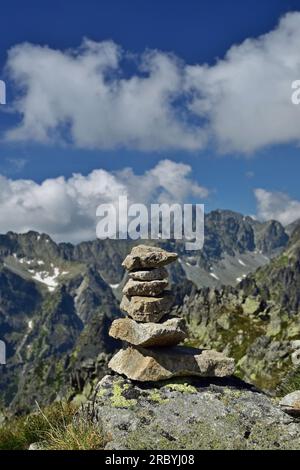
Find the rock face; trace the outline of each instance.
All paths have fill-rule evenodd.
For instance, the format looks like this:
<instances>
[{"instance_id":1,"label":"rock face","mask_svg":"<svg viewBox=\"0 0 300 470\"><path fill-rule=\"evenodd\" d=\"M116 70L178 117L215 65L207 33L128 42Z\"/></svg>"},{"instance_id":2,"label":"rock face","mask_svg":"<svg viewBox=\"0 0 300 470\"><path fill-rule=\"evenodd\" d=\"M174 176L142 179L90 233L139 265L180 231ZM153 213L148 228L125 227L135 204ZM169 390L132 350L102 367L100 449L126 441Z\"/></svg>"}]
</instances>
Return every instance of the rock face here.
<instances>
[{"instance_id":1,"label":"rock face","mask_svg":"<svg viewBox=\"0 0 300 470\"><path fill-rule=\"evenodd\" d=\"M204 350L175 346L186 337L186 331L183 320L175 318L158 323L169 311L173 302L173 296L164 289L168 286L167 271L162 266L177 259L177 255L164 250L142 245L134 248L122 263L129 272L130 278L123 289L123 296L120 307L125 312L132 318L114 321L110 330L110 335L115 338L121 339L129 345L118 352L110 361L108 365L112 370L131 379L144 382L165 380L173 377L184 376L225 376L232 375L234 371L234 360L212 350ZM153 350L147 348L156 346Z\"/></svg>"},{"instance_id":2,"label":"rock face","mask_svg":"<svg viewBox=\"0 0 300 470\"><path fill-rule=\"evenodd\" d=\"M234 371L234 360L226 357L222 354L212 350L198 350L194 348L178 347L149 349L126 347L128 348L119 351L110 361L109 365L114 371L126 375L129 379L146 382L169 379L174 377L187 376L222 377L232 375Z\"/></svg>"},{"instance_id":3,"label":"rock face","mask_svg":"<svg viewBox=\"0 0 300 470\"><path fill-rule=\"evenodd\" d=\"M168 346L175 345L182 341L187 337L187 333L184 320L177 318L172 318L160 323L139 323L129 318L122 319L118 319L113 322L109 332L110 336L129 343L136 346Z\"/></svg>"},{"instance_id":4,"label":"rock face","mask_svg":"<svg viewBox=\"0 0 300 470\"><path fill-rule=\"evenodd\" d=\"M199 449L228 450L300 449L300 424L281 410L275 402L249 385L236 378L211 379L203 378L166 381L152 385L145 384L141 387L137 384L119 377L105 376L98 385L94 400L85 404L81 412L85 419L91 420L111 437L105 449L120 450L181 450L195 450Z\"/></svg>"},{"instance_id":5,"label":"rock face","mask_svg":"<svg viewBox=\"0 0 300 470\"><path fill-rule=\"evenodd\" d=\"M239 376L255 384L258 388L275 393L280 396L300 387L294 384L295 380L299 385L300 349L300 315L300 228L294 232L286 249L280 254L272 258L268 264L250 276L243 279L237 288L227 286L217 289L209 289L203 288L186 297L182 305L177 309L176 314L187 319L190 324L190 330L195 339L194 344L223 351L226 346L226 354L235 358L237 365L237 372Z\"/></svg>"},{"instance_id":6,"label":"rock face","mask_svg":"<svg viewBox=\"0 0 300 470\"><path fill-rule=\"evenodd\" d=\"M128 271L145 268L155 268L166 265L176 260L178 256L176 253L171 253L164 250L160 248L151 246L143 245L138 245L132 249L131 253L126 257L122 264Z\"/></svg>"}]
</instances>

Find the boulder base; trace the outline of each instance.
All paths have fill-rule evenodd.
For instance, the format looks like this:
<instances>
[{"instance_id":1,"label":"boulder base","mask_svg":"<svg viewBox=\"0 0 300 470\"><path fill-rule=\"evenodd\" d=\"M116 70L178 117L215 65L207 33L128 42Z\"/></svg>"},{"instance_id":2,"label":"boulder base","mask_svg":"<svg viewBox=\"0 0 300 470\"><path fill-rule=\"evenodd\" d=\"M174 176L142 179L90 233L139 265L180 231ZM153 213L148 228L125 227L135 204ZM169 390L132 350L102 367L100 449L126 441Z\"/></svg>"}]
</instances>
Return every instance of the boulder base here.
<instances>
[{"instance_id":1,"label":"boulder base","mask_svg":"<svg viewBox=\"0 0 300 470\"><path fill-rule=\"evenodd\" d=\"M223 377L232 375L235 367L234 363L234 359L225 357L223 354L213 350L202 350L194 348L188 348L181 346L176 346L166 349L158 348L148 349L128 347L117 352L109 362L109 367L114 371L125 376L130 379L144 382L165 380L173 377L188 376Z\"/></svg>"},{"instance_id":2,"label":"boulder base","mask_svg":"<svg viewBox=\"0 0 300 470\"><path fill-rule=\"evenodd\" d=\"M123 319L118 319L113 322L109 332L109 335L113 337L127 342L133 345L146 347L153 346L170 346L175 345L182 341L187 337L187 333L184 320L179 318L171 318L162 323L138 323L128 317Z\"/></svg>"},{"instance_id":3,"label":"boulder base","mask_svg":"<svg viewBox=\"0 0 300 470\"><path fill-rule=\"evenodd\" d=\"M274 400L248 384L234 377L206 379L205 378L175 379L155 384L139 384L117 376L105 376L97 386L98 393L78 411L79 416L83 418L83 422L92 422L103 433L109 437L105 450L120 450L131 451L142 450L163 451L161 450L179 451L210 450L283 450L300 449L300 423L283 412ZM188 469L193 465L180 465L178 469Z\"/></svg>"}]
</instances>

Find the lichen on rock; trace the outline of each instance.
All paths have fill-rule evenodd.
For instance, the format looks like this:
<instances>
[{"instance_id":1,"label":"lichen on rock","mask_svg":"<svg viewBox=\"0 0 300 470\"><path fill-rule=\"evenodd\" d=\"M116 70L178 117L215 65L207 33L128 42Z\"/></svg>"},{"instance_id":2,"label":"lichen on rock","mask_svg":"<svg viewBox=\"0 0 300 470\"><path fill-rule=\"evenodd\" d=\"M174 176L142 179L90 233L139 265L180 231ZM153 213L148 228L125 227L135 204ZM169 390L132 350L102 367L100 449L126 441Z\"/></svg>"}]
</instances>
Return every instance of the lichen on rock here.
<instances>
[{"instance_id":1,"label":"lichen on rock","mask_svg":"<svg viewBox=\"0 0 300 470\"><path fill-rule=\"evenodd\" d=\"M180 381L163 382L154 384L138 384L116 376L104 376L98 387L100 392L93 401L86 403L80 412L82 417L91 420L111 437L106 449L136 450L143 449L153 450L184 449L233 449L237 450L268 449L300 449L300 424L281 410L276 402L248 384L236 378L203 378L191 379L185 385ZM102 388L106 392L101 394Z\"/></svg>"}]
</instances>

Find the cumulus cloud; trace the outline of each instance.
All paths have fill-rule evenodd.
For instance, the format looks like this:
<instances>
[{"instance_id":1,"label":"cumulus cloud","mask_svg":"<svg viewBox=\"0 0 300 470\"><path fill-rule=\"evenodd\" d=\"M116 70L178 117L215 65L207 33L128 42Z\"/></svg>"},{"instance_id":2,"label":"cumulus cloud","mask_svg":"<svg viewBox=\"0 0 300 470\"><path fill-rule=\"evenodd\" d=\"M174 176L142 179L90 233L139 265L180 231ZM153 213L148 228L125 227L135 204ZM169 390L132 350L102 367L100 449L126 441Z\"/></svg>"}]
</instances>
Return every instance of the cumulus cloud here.
<instances>
[{"instance_id":1,"label":"cumulus cloud","mask_svg":"<svg viewBox=\"0 0 300 470\"><path fill-rule=\"evenodd\" d=\"M188 150L202 149L209 141L217 145L221 152L239 152L247 154L269 145L284 143L299 142L300 128L300 107L291 103L291 82L300 78L299 44L300 40L300 13L296 12L285 15L274 30L257 38L247 40L230 48L224 58L211 65L203 64L188 65L173 55L158 51L148 51L137 57L123 50L113 42L94 42L86 39L78 49L62 51L26 43L15 46L9 51L7 65L8 75L18 87L19 95L13 107L22 117L18 127L9 130L6 137L12 140L33 140L41 142L67 142L79 147L100 149L122 147L150 150L181 149Z\"/></svg>"},{"instance_id":2,"label":"cumulus cloud","mask_svg":"<svg viewBox=\"0 0 300 470\"><path fill-rule=\"evenodd\" d=\"M282 143L299 142L300 138L300 108L292 104L291 99L292 92L291 87L292 81L300 77L300 59L299 54L300 32L300 13L291 13L283 17L276 29L256 39L248 39L241 44L231 47L224 58L211 67L205 66L197 66L187 67L188 87L192 85L197 95L189 106L193 111L209 120L209 129L211 134L216 140L219 149L223 152L234 151L248 153L269 145Z\"/></svg>"},{"instance_id":3,"label":"cumulus cloud","mask_svg":"<svg viewBox=\"0 0 300 470\"><path fill-rule=\"evenodd\" d=\"M78 242L84 240L96 238L96 209L99 204L110 203L117 207L119 196L127 196L129 203L140 203L149 204L156 201L175 203L187 202L191 199L200 202L208 195L208 190L194 182L191 178L191 166L166 160L162 160L153 168L138 176L130 169L110 173L102 169L93 170L87 177L77 173L68 179L61 177L46 180L39 184L31 180L12 180L0 175L0 232L11 230L18 232L25 232L29 230L35 230L49 234L57 241L67 241Z\"/></svg>"},{"instance_id":4,"label":"cumulus cloud","mask_svg":"<svg viewBox=\"0 0 300 470\"><path fill-rule=\"evenodd\" d=\"M175 104L176 100L182 96L183 81L182 68L178 59L170 55L154 51L147 51L138 59L126 59L126 53L112 41L98 43L85 39L78 50L61 51L26 43L14 47L9 52L7 66L8 73L21 92L13 107L23 116L20 125L7 133L7 138L13 140L33 140L41 142L58 141L71 141L76 147L108 149L121 146L146 150L170 149L175 148L192 150L203 146L203 133L201 129L189 128L183 112ZM131 66L136 65L135 72L127 78L121 64L129 61Z\"/></svg>"},{"instance_id":5,"label":"cumulus cloud","mask_svg":"<svg viewBox=\"0 0 300 470\"><path fill-rule=\"evenodd\" d=\"M283 225L287 225L291 223L300 218L300 201L294 200L290 198L287 194L280 192L275 192L267 191L263 189L255 189L255 195L257 202L257 215L259 219L264 220L277 220L283 224Z\"/></svg>"}]
</instances>

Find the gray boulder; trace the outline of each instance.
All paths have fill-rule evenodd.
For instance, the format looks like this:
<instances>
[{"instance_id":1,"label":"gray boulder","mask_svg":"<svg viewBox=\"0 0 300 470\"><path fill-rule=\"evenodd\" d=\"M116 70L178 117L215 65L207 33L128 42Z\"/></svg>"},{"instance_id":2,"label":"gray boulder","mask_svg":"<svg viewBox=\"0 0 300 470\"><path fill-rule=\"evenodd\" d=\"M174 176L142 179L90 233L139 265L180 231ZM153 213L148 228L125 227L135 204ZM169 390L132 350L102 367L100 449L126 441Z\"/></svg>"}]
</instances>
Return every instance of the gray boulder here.
<instances>
[{"instance_id":1,"label":"gray boulder","mask_svg":"<svg viewBox=\"0 0 300 470\"><path fill-rule=\"evenodd\" d=\"M228 450L300 449L300 423L295 422L293 418L284 413L272 399L237 378L209 379L202 378L198 379L158 383L154 386L146 384L141 386L119 377L105 376L99 384L93 400L86 403L80 413L81 418L91 420L102 429L110 437L106 449L119 450L195 450L199 449Z\"/></svg>"},{"instance_id":2,"label":"gray boulder","mask_svg":"<svg viewBox=\"0 0 300 470\"><path fill-rule=\"evenodd\" d=\"M293 416L300 416L300 390L298 390L291 393L290 393L282 398L279 403L283 410L287 413Z\"/></svg>"},{"instance_id":3,"label":"gray boulder","mask_svg":"<svg viewBox=\"0 0 300 470\"><path fill-rule=\"evenodd\" d=\"M109 333L109 335L115 338L129 343L136 346L142 346L146 347L153 346L168 346L175 345L182 341L187 337L187 333L184 319L172 318L160 323L138 323L129 318L122 318L113 321Z\"/></svg>"},{"instance_id":4,"label":"gray boulder","mask_svg":"<svg viewBox=\"0 0 300 470\"><path fill-rule=\"evenodd\" d=\"M140 281L129 279L122 291L124 295L131 296L159 296L165 290L168 285L168 280L160 280L144 281Z\"/></svg>"},{"instance_id":5,"label":"gray boulder","mask_svg":"<svg viewBox=\"0 0 300 470\"><path fill-rule=\"evenodd\" d=\"M131 253L126 257L122 264L128 271L145 268L150 268L163 266L173 262L178 258L178 254L165 251L164 249L152 246L142 245L138 245L132 249Z\"/></svg>"},{"instance_id":6,"label":"gray boulder","mask_svg":"<svg viewBox=\"0 0 300 470\"><path fill-rule=\"evenodd\" d=\"M174 297L169 293L159 297L148 297L136 296L128 297L124 295L120 304L120 309L126 313L132 318L137 321L144 322L158 322L165 314L169 313L173 303Z\"/></svg>"},{"instance_id":7,"label":"gray boulder","mask_svg":"<svg viewBox=\"0 0 300 470\"><path fill-rule=\"evenodd\" d=\"M221 377L233 375L235 366L234 359L225 357L223 354L213 350L202 350L194 348L189 348L181 346L177 346L166 348L155 348L151 349L135 348L129 346L117 352L110 361L108 365L113 371L124 375L130 379L140 381L158 381L173 378L171 377L194 376Z\"/></svg>"},{"instance_id":8,"label":"gray boulder","mask_svg":"<svg viewBox=\"0 0 300 470\"><path fill-rule=\"evenodd\" d=\"M146 270L141 270L133 271L129 272L128 276L134 280L142 281L163 280L168 278L168 272L164 267L160 267L158 268L154 268Z\"/></svg>"}]
</instances>

